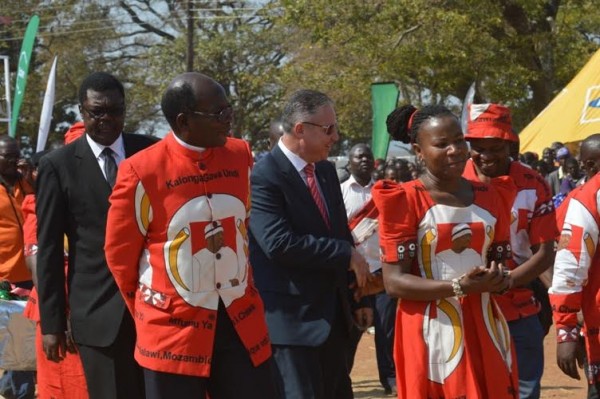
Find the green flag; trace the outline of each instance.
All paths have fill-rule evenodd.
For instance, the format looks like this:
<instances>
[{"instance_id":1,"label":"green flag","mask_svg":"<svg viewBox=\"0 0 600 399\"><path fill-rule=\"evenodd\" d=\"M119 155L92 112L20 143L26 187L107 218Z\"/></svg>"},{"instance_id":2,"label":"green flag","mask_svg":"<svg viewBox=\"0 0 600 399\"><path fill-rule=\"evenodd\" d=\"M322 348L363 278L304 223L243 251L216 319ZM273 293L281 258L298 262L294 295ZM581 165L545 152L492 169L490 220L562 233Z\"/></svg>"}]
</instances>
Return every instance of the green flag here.
<instances>
[{"instance_id":1,"label":"green flag","mask_svg":"<svg viewBox=\"0 0 600 399\"><path fill-rule=\"evenodd\" d=\"M11 137L15 137L20 108L22 103L25 91L27 77L32 50L39 23L39 17L35 14L29 22L25 34L20 53L16 80L15 91L12 108L12 115L9 134Z\"/></svg>"},{"instance_id":2,"label":"green flag","mask_svg":"<svg viewBox=\"0 0 600 399\"><path fill-rule=\"evenodd\" d=\"M375 159L381 158L386 159L390 138L387 131L386 122L387 117L396 107L399 95L399 92L395 83L376 83L371 85L373 118L372 145L372 151Z\"/></svg>"}]
</instances>

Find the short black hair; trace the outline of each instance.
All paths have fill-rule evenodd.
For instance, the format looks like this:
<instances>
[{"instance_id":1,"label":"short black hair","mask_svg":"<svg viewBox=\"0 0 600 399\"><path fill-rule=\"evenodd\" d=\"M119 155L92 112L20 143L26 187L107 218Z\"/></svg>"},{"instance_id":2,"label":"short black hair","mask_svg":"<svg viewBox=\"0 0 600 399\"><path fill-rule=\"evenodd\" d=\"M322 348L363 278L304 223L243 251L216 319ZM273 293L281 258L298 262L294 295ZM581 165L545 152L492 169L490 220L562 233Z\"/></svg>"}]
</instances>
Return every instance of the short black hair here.
<instances>
[{"instance_id":1,"label":"short black hair","mask_svg":"<svg viewBox=\"0 0 600 399\"><path fill-rule=\"evenodd\" d=\"M393 139L407 144L416 142L419 130L422 123L430 118L441 116L451 116L456 117L449 109L441 105L431 105L418 109L410 104L406 104L396 109L388 115L386 122L388 132Z\"/></svg>"},{"instance_id":2,"label":"short black hair","mask_svg":"<svg viewBox=\"0 0 600 399\"><path fill-rule=\"evenodd\" d=\"M164 115L172 129L175 130L176 126L176 119L178 114L184 112L193 112L198 101L191 85L186 80L181 80L168 88L163 95L161 101L161 108Z\"/></svg>"},{"instance_id":3,"label":"short black hair","mask_svg":"<svg viewBox=\"0 0 600 399\"><path fill-rule=\"evenodd\" d=\"M124 100L125 96L124 85L114 76L105 72L94 72L86 77L81 84L79 90L79 103L83 104L87 97L87 91L91 89L95 91L102 92L113 90L118 90Z\"/></svg>"},{"instance_id":4,"label":"short black hair","mask_svg":"<svg viewBox=\"0 0 600 399\"><path fill-rule=\"evenodd\" d=\"M333 101L325 94L318 91L306 89L302 89L293 93L289 98L283 110L281 118L284 132L289 133L295 124L302 121L305 118L316 113L319 108L325 105L333 105Z\"/></svg>"}]
</instances>

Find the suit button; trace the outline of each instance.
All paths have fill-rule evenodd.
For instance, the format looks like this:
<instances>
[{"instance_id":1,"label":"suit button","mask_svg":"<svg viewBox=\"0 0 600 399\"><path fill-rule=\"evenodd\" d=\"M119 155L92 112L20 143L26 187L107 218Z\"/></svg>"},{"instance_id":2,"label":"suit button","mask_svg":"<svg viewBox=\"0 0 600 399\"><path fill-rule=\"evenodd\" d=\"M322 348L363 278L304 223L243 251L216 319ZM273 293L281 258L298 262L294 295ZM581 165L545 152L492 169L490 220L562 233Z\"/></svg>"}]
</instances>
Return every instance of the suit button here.
<instances>
[{"instance_id":1,"label":"suit button","mask_svg":"<svg viewBox=\"0 0 600 399\"><path fill-rule=\"evenodd\" d=\"M204 170L206 169L206 165L203 163L199 163L198 166L200 170Z\"/></svg>"},{"instance_id":2,"label":"suit button","mask_svg":"<svg viewBox=\"0 0 600 399\"><path fill-rule=\"evenodd\" d=\"M216 283L216 288L219 289L221 288L221 283Z\"/></svg>"},{"instance_id":3,"label":"suit button","mask_svg":"<svg viewBox=\"0 0 600 399\"><path fill-rule=\"evenodd\" d=\"M218 253L215 255L217 260L221 259L221 257L222 257L220 253Z\"/></svg>"}]
</instances>

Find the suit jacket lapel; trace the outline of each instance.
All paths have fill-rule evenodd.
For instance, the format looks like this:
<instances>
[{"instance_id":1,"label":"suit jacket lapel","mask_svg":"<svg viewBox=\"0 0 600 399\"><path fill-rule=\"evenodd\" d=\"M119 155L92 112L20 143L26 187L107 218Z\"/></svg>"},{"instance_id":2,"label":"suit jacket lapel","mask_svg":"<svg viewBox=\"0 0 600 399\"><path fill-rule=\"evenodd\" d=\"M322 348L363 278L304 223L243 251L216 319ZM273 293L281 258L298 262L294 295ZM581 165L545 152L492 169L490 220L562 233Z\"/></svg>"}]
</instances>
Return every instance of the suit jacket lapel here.
<instances>
[{"instance_id":1,"label":"suit jacket lapel","mask_svg":"<svg viewBox=\"0 0 600 399\"><path fill-rule=\"evenodd\" d=\"M108 199L111 193L111 189L109 184L103 174L95 156L87 141L86 136L85 135L77 140L76 145L75 156L78 161L80 170L80 184L84 187L88 186L93 198L95 198L103 202L102 199ZM108 208L108 201L106 201L106 211Z\"/></svg>"},{"instance_id":2,"label":"suit jacket lapel","mask_svg":"<svg viewBox=\"0 0 600 399\"><path fill-rule=\"evenodd\" d=\"M123 133L122 135L125 154L125 158L129 158L131 156L135 153L135 149L131 142L129 134L125 134Z\"/></svg>"},{"instance_id":3,"label":"suit jacket lapel","mask_svg":"<svg viewBox=\"0 0 600 399\"><path fill-rule=\"evenodd\" d=\"M299 173L278 146L275 146L272 152L273 156L285 178L289 182L291 186L304 203L308 203L310 208L314 214L318 215L318 218L326 229L325 221L322 219L321 214L306 184ZM317 171L317 178L325 199L328 210L331 209L329 205L328 194L326 194L325 179L322 181Z\"/></svg>"},{"instance_id":4,"label":"suit jacket lapel","mask_svg":"<svg viewBox=\"0 0 600 399\"><path fill-rule=\"evenodd\" d=\"M293 165L277 145L276 147L272 150L272 154L275 160L279 165L280 169L287 181L291 182L290 186L291 185L303 199L312 201L312 197L304 181L298 172ZM316 204L315 207L316 210Z\"/></svg>"}]
</instances>

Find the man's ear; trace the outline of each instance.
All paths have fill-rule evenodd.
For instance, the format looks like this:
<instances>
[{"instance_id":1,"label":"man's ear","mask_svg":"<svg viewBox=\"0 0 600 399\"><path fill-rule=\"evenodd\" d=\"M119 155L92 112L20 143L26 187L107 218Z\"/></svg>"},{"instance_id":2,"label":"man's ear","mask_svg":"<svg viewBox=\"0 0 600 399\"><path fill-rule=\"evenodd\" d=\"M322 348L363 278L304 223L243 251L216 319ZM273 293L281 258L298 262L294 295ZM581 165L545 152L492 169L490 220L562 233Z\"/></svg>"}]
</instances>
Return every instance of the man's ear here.
<instances>
[{"instance_id":1,"label":"man's ear","mask_svg":"<svg viewBox=\"0 0 600 399\"><path fill-rule=\"evenodd\" d=\"M177 125L178 132L184 132L188 130L188 115L184 113L179 113L176 118L175 121L176 127Z\"/></svg>"},{"instance_id":2,"label":"man's ear","mask_svg":"<svg viewBox=\"0 0 600 399\"><path fill-rule=\"evenodd\" d=\"M302 138L304 134L304 124L297 122L291 129L294 136L298 138Z\"/></svg>"}]
</instances>

